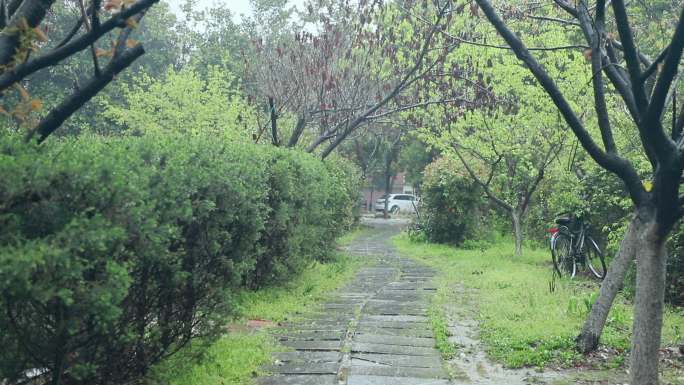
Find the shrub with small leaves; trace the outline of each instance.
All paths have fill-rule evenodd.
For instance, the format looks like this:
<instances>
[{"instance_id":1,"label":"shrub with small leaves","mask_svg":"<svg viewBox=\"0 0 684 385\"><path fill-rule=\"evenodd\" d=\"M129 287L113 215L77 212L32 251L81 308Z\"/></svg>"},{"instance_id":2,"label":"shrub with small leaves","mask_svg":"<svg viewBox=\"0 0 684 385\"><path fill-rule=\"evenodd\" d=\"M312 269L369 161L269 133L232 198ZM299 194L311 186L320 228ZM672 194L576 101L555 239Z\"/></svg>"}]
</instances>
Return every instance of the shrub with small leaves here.
<instances>
[{"instance_id":1,"label":"shrub with small leaves","mask_svg":"<svg viewBox=\"0 0 684 385\"><path fill-rule=\"evenodd\" d=\"M326 258L334 245L334 239L349 226L357 184L353 172L332 162L324 163L311 155L292 150L218 140L207 135L150 134L145 136L109 138L86 136L56 141L49 146L26 144L14 136L0 136L0 279L0 378L9 384L21 383L31 374L63 384L125 384L145 376L151 365L171 355L197 336L208 342L221 331L225 317L231 313L231 294L242 287L263 286L284 280L313 261Z\"/></svg>"}]
</instances>

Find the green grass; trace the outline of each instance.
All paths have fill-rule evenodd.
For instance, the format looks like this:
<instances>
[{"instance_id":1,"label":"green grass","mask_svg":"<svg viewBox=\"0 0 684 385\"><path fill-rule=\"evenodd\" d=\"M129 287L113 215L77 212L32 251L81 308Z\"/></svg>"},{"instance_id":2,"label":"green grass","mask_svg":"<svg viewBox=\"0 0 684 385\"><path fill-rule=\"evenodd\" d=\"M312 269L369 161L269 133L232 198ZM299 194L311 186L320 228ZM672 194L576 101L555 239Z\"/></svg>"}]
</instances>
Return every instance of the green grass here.
<instances>
[{"instance_id":1,"label":"green grass","mask_svg":"<svg viewBox=\"0 0 684 385\"><path fill-rule=\"evenodd\" d=\"M438 290L435 296L433 296L431 305L428 310L428 315L431 325L436 343L436 346L445 360L449 360L455 357L457 353L457 347L453 344L449 342L449 336L451 335L448 329L448 322L445 310L445 303L448 299L443 290Z\"/></svg>"},{"instance_id":2,"label":"green grass","mask_svg":"<svg viewBox=\"0 0 684 385\"><path fill-rule=\"evenodd\" d=\"M454 285L459 284L472 289L470 304L476 307L473 317L480 323L480 336L490 357L510 367L536 366L540 368L551 363L570 366L582 358L574 351L574 341L595 297L599 287L598 282L578 279L574 280L561 279L555 281L555 290L551 292L552 267L548 250L525 249L522 257L514 257L512 242L500 241L482 250L464 250L447 246L410 242L406 236L400 236L394 239L395 244L403 254L415 257L440 271L438 293L447 297L442 301L463 302L462 294L454 290ZM619 297L609 316L601 343L624 352L629 346L632 312L631 304ZM663 342L667 345L678 343L684 330L684 317L670 310L666 313L663 331Z\"/></svg>"},{"instance_id":3,"label":"green grass","mask_svg":"<svg viewBox=\"0 0 684 385\"><path fill-rule=\"evenodd\" d=\"M236 296L236 309L239 314L229 332L212 343L199 362L191 362L193 346L186 349L155 368L149 382L158 385L240 385L251 384L254 377L259 374L259 367L269 362L271 354L277 347L276 343L263 329L251 331L243 326L247 320L256 319L276 322L294 318L315 309L325 295L346 283L363 263L363 259L354 257L338 252L333 260L327 263L314 263L294 279L284 285L253 291L244 291ZM360 229L344 237L337 243L344 245L364 231Z\"/></svg>"}]
</instances>

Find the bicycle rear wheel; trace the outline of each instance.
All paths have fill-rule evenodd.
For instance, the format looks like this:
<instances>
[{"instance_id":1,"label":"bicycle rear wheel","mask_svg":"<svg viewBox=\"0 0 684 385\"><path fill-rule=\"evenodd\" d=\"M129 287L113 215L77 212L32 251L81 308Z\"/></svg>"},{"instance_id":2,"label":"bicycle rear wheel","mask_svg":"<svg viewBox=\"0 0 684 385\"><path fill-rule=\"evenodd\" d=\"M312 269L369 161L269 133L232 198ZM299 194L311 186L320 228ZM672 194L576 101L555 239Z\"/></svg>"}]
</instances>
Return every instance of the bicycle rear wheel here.
<instances>
[{"instance_id":1,"label":"bicycle rear wheel","mask_svg":"<svg viewBox=\"0 0 684 385\"><path fill-rule=\"evenodd\" d=\"M566 276L573 279L576 274L577 268L572 248L572 239L569 234L563 232L559 232L553 235L551 247L554 267L560 276Z\"/></svg>"},{"instance_id":2,"label":"bicycle rear wheel","mask_svg":"<svg viewBox=\"0 0 684 385\"><path fill-rule=\"evenodd\" d=\"M605 277L607 271L606 266L605 260L603 254L595 241L591 237L587 236L585 239L585 260L587 266L595 277L601 279Z\"/></svg>"}]
</instances>

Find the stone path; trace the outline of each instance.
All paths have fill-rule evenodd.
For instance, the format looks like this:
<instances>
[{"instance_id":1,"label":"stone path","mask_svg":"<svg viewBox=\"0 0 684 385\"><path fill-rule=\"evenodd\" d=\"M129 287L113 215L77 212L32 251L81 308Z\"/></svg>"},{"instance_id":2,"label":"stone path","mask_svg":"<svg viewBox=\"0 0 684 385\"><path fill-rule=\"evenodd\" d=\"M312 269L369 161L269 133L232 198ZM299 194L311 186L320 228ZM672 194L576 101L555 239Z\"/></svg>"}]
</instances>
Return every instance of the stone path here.
<instances>
[{"instance_id":1,"label":"stone path","mask_svg":"<svg viewBox=\"0 0 684 385\"><path fill-rule=\"evenodd\" d=\"M449 381L439 353L435 348L435 342L427 315L429 297L435 289L431 282L434 271L412 260L398 257L388 239L400 229L401 222L390 223L377 221L371 233L359 238L349 247L349 252L371 259L375 262L360 270L349 284L332 294L320 310L309 315L305 319L285 325L275 333L281 344L293 350L275 354L274 363L265 369L273 375L258 379L259 385L448 385Z\"/></svg>"}]
</instances>

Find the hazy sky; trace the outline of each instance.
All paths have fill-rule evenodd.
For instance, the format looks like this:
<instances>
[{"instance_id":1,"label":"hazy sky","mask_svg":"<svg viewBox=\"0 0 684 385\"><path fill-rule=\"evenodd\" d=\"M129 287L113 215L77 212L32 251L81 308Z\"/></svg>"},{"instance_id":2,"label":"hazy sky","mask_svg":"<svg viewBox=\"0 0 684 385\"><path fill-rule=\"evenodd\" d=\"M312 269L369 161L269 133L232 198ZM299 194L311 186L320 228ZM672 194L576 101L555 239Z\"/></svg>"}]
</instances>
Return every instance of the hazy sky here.
<instances>
[{"instance_id":1,"label":"hazy sky","mask_svg":"<svg viewBox=\"0 0 684 385\"><path fill-rule=\"evenodd\" d=\"M251 15L252 11L249 0L197 0L198 6L201 8L205 8L217 4L222 4L230 9L234 15L235 21L240 21L240 14ZM180 13L180 6L185 0L163 0L169 4L172 10L178 14ZM304 0L288 0L288 4L296 6L301 10Z\"/></svg>"}]
</instances>

